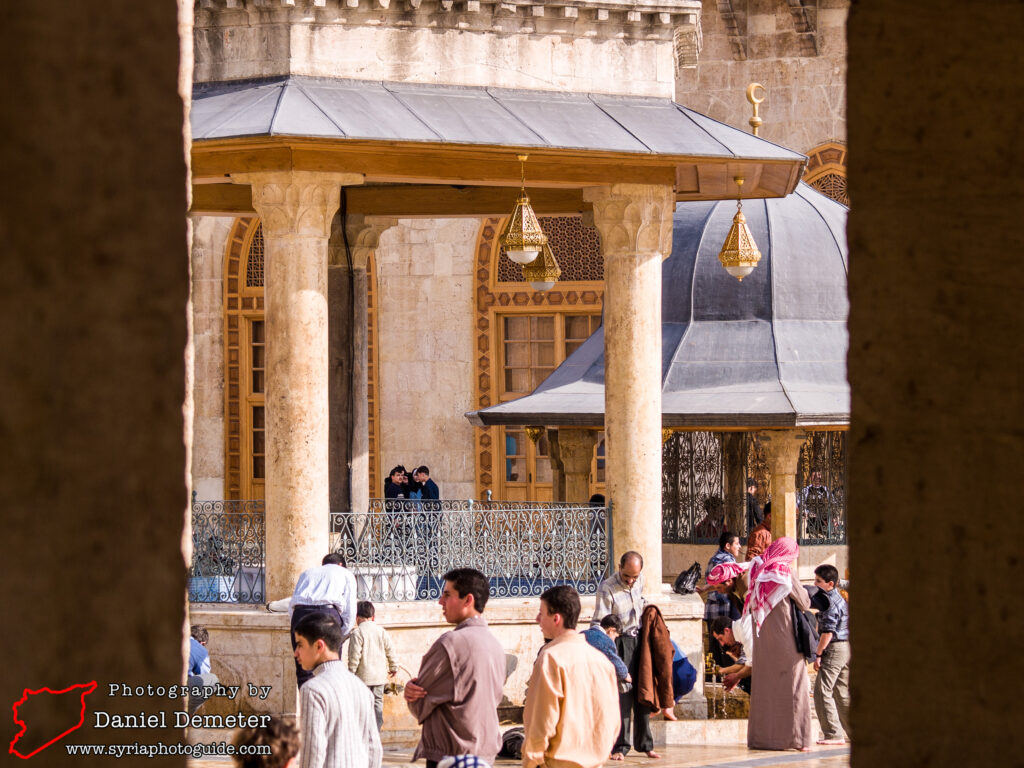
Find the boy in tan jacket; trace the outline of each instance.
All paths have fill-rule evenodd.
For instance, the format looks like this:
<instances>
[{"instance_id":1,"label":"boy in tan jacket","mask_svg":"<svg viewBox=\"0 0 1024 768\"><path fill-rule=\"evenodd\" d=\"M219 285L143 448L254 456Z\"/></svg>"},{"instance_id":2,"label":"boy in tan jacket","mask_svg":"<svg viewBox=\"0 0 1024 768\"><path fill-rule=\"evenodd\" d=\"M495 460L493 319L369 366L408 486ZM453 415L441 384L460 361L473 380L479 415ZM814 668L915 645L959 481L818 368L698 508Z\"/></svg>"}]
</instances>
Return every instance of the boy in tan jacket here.
<instances>
[{"instance_id":1,"label":"boy in tan jacket","mask_svg":"<svg viewBox=\"0 0 1024 768\"><path fill-rule=\"evenodd\" d=\"M397 669L397 662L391 638L386 630L375 623L375 608L370 601L361 601L357 604L356 617L356 627L349 636L348 669L370 688L374 698L374 709L378 730L382 729L383 715L383 693L387 678L395 676Z\"/></svg>"}]
</instances>

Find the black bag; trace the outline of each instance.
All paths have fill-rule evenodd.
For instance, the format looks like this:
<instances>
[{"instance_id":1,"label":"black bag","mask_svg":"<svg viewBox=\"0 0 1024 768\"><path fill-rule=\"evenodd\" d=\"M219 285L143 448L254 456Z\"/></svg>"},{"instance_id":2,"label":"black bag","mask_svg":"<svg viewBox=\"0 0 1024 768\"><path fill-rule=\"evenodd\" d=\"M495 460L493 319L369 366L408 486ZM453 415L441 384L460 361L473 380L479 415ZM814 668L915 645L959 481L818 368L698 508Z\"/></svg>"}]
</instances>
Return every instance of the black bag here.
<instances>
[{"instance_id":1,"label":"black bag","mask_svg":"<svg viewBox=\"0 0 1024 768\"><path fill-rule=\"evenodd\" d=\"M520 726L516 726L505 732L502 736L502 745L497 757L520 760L522 757L522 747L525 740L525 733L524 728Z\"/></svg>"},{"instance_id":2,"label":"black bag","mask_svg":"<svg viewBox=\"0 0 1024 768\"><path fill-rule=\"evenodd\" d=\"M791 618L797 652L802 655L807 662L813 662L816 656L816 651L819 639L815 617L809 612L801 610L794 601L790 599Z\"/></svg>"},{"instance_id":3,"label":"black bag","mask_svg":"<svg viewBox=\"0 0 1024 768\"><path fill-rule=\"evenodd\" d=\"M682 595L691 594L696 591L698 581L701 577L701 568L698 562L694 562L692 566L678 575L674 583L673 588L674 592Z\"/></svg>"}]
</instances>

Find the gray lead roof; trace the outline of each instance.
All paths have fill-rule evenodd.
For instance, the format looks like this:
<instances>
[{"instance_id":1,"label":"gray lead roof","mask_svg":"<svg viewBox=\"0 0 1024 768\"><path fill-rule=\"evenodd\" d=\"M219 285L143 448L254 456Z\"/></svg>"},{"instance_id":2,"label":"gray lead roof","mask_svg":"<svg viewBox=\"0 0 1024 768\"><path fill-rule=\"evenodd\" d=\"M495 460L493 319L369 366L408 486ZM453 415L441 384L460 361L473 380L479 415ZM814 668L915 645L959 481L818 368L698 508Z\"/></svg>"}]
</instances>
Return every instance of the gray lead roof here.
<instances>
[{"instance_id":1,"label":"gray lead roof","mask_svg":"<svg viewBox=\"0 0 1024 768\"><path fill-rule=\"evenodd\" d=\"M202 83L194 85L191 118L193 141L247 137L278 136L544 147L653 154L794 161L804 156L745 133L662 98L440 85L429 85L290 76L218 83Z\"/></svg>"},{"instance_id":2,"label":"gray lead roof","mask_svg":"<svg viewBox=\"0 0 1024 768\"><path fill-rule=\"evenodd\" d=\"M716 258L737 209L734 201L678 203L674 217L673 254L663 262L662 305L662 409L664 426L719 427L822 426L849 424L850 394L846 377L847 333L847 278L846 209L803 183L787 198L744 202L743 210L763 258L752 274L740 282L727 274ZM530 395L467 415L474 424L600 426L604 417L604 330L602 326Z\"/></svg>"}]
</instances>

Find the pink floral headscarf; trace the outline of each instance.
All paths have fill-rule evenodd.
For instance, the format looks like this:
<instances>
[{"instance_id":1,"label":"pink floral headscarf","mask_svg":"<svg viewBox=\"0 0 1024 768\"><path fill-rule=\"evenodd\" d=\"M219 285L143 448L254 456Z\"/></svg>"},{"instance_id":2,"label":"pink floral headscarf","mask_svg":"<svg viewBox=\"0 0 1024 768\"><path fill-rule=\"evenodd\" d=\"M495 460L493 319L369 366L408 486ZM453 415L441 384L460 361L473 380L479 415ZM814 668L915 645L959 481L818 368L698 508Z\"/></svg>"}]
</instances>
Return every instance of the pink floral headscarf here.
<instances>
[{"instance_id":1,"label":"pink floral headscarf","mask_svg":"<svg viewBox=\"0 0 1024 768\"><path fill-rule=\"evenodd\" d=\"M789 594L792 588L791 575L791 563L798 558L799 547L795 540L789 537L781 537L773 542L762 556L754 558L750 566L749 587L744 606L744 614L750 614L754 625L754 633L759 635L761 625L771 610Z\"/></svg>"}]
</instances>

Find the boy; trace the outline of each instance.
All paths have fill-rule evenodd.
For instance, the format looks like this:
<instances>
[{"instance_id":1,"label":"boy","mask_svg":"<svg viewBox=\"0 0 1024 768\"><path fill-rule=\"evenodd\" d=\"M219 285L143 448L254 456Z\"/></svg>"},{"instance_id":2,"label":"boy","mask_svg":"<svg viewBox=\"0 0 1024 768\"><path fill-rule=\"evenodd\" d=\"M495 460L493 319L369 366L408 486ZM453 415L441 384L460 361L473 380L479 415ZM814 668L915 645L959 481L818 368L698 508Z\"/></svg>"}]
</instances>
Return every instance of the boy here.
<instances>
[{"instance_id":1,"label":"boy","mask_svg":"<svg viewBox=\"0 0 1024 768\"><path fill-rule=\"evenodd\" d=\"M370 601L361 601L357 603L356 618L356 626L349 638L348 667L372 692L374 700L374 709L378 731L382 730L383 714L383 693L387 678L395 675L397 671L397 663L391 639L387 631L375 623L375 608Z\"/></svg>"},{"instance_id":2,"label":"boy","mask_svg":"<svg viewBox=\"0 0 1024 768\"><path fill-rule=\"evenodd\" d=\"M631 677L625 664L618 655L615 643L616 638L621 634L622 623L618 616L610 614L601 619L599 628L593 627L589 628L582 633L590 645L605 655L613 665L615 669L619 693L631 691Z\"/></svg>"},{"instance_id":3,"label":"boy","mask_svg":"<svg viewBox=\"0 0 1024 768\"><path fill-rule=\"evenodd\" d=\"M341 625L334 616L326 613L313 613L304 617L293 630L295 645L294 655L302 668L313 673L313 678L300 688L301 736L301 768L381 768L382 750L379 733L374 724L372 695L360 681L346 669L339 657L342 635Z\"/></svg>"},{"instance_id":4,"label":"boy","mask_svg":"<svg viewBox=\"0 0 1024 768\"><path fill-rule=\"evenodd\" d=\"M817 675L814 690L814 699L818 720L825 736L816 743L825 745L844 744L843 730L849 735L849 675L850 653L847 603L836 588L839 579L837 568L826 564L816 567L814 582L828 602L828 607L818 613L818 624L819 638L814 665Z\"/></svg>"}]
</instances>

